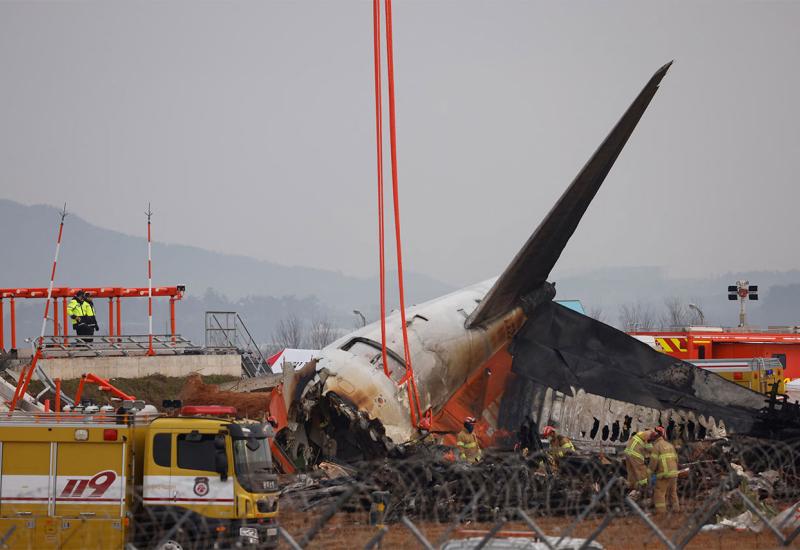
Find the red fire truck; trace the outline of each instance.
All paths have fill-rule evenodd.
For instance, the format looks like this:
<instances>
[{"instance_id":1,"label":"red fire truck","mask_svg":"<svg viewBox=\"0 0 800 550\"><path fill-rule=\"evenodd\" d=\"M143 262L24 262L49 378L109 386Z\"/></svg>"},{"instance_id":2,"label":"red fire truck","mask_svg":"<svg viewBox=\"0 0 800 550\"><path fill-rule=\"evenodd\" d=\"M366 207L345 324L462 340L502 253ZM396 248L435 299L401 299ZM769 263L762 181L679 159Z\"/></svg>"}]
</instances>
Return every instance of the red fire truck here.
<instances>
[{"instance_id":1,"label":"red fire truck","mask_svg":"<svg viewBox=\"0 0 800 550\"><path fill-rule=\"evenodd\" d=\"M781 362L785 370L785 376L790 379L800 378L800 327L758 330L750 329L735 329L715 327L690 327L686 330L670 331L653 331L631 332L631 335L643 341L652 339L651 345L663 352L682 360L707 359L775 358Z\"/></svg>"}]
</instances>

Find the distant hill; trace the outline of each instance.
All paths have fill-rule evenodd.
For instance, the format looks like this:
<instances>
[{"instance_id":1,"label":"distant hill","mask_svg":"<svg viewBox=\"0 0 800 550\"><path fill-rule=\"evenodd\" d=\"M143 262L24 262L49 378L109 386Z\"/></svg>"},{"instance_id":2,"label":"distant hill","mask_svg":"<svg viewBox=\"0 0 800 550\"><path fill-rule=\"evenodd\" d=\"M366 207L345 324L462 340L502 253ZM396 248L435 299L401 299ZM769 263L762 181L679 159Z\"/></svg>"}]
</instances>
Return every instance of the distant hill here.
<instances>
[{"instance_id":1,"label":"distant hill","mask_svg":"<svg viewBox=\"0 0 800 550\"><path fill-rule=\"evenodd\" d=\"M196 247L154 243L154 285L187 284L187 296L178 306L178 331L196 342L203 343L205 310L234 310L243 315L258 343L271 343L277 323L293 314L302 319L325 318L341 331L351 329L358 320L351 311L359 309L371 320L377 318L378 278L359 278L332 271L296 266L284 266L247 257L217 253ZM558 299L580 299L588 312L601 310L601 319L617 326L621 304L647 303L657 312L663 311L665 298L672 297L697 304L704 310L707 324L732 326L737 323L738 305L727 300L727 285L744 278L761 287L760 301L748 303L749 321L759 325L800 325L800 271L777 272L765 270L692 279L668 277L666 269L658 267L623 267L585 270L577 273L553 273ZM146 286L146 239L97 227L74 215L68 218L57 276L58 286ZM46 286L51 265L58 211L50 206L28 206L0 199L0 230L4 236L4 257L0 267L0 287L27 286ZM453 291L454 287L418 273L406 273L407 300L411 305ZM20 340L38 334L42 305L39 301L19 304ZM124 307L124 327L129 333L146 331L146 301L127 300ZM156 332L165 332L167 307L157 303L154 311ZM106 304L99 304L100 324L105 331ZM392 274L389 288L397 288ZM391 298L389 307L397 307Z\"/></svg>"},{"instance_id":2,"label":"distant hill","mask_svg":"<svg viewBox=\"0 0 800 550\"><path fill-rule=\"evenodd\" d=\"M340 326L350 328L355 318L352 312L356 308L374 319L378 293L377 277L359 278L332 271L296 266L286 266L242 256L221 254L196 247L154 242L153 247L154 269L154 285L186 284L188 296L178 306L178 331L201 343L203 336L203 312L208 309L231 309L239 311L249 322L258 339L268 342L277 322L291 314L303 317L323 316ZM146 239L98 227L75 215L70 215L67 219L56 279L57 286L146 286ZM0 198L0 234L4 235L4 257L0 269L0 287L46 287L51 267L59 212L54 207L40 205L28 206ZM417 303L455 290L452 286L418 273L408 272L404 275L408 303ZM125 302L123 325L127 330L144 332L146 325L145 300L130 300ZM20 336L37 335L42 303L37 301L19 306ZM155 331L164 330L166 306L155 308ZM390 273L386 283L396 289L396 273ZM101 321L106 317L105 304L98 304Z\"/></svg>"},{"instance_id":3,"label":"distant hill","mask_svg":"<svg viewBox=\"0 0 800 550\"><path fill-rule=\"evenodd\" d=\"M374 302L378 291L377 278L359 278L332 271L296 266L285 266L244 256L222 254L195 247L155 242L153 246L154 268L154 285L187 284L189 296L200 297L210 288L234 300L247 296L295 296L299 298L315 296L322 302L336 308L366 308ZM146 286L146 239L98 227L71 214L67 219L56 282L61 285L92 286L110 285L121 286ZM0 286L46 286L51 264L58 219L58 210L49 206L27 206L8 200L0 200L0 230L6 237L4 247L6 258L0 271ZM410 272L405 277L407 293L411 302L422 301L453 290L451 286L421 274Z\"/></svg>"}]
</instances>

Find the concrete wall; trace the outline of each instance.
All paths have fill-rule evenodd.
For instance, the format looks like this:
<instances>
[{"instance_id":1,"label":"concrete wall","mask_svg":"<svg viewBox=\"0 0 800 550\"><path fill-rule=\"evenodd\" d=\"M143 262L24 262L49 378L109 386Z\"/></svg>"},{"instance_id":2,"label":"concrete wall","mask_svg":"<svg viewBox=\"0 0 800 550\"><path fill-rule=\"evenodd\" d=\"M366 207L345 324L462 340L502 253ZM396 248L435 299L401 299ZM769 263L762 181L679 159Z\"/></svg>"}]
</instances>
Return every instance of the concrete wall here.
<instances>
[{"instance_id":1,"label":"concrete wall","mask_svg":"<svg viewBox=\"0 0 800 550\"><path fill-rule=\"evenodd\" d=\"M56 358L40 360L39 364L51 378L73 379L90 372L104 378L142 378L158 373L168 377L183 377L195 372L205 375L220 375L241 376L241 358L237 353L227 355L201 355L149 356L92 357Z\"/></svg>"}]
</instances>

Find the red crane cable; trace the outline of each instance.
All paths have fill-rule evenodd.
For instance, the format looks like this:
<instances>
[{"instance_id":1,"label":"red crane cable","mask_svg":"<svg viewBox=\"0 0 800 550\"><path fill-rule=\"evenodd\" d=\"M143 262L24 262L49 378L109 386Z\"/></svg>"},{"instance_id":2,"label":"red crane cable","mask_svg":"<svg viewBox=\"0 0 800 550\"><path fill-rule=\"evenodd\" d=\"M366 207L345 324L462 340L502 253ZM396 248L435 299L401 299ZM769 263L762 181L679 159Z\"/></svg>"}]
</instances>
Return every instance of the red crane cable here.
<instances>
[{"instance_id":1,"label":"red crane cable","mask_svg":"<svg viewBox=\"0 0 800 550\"><path fill-rule=\"evenodd\" d=\"M412 411L412 422L416 425L414 418L414 408L421 421L422 416L418 396L409 347L405 311L404 286L402 260L402 252L399 201L396 136L396 126L393 53L392 19L391 0L385 0L386 20L385 18L388 80L389 117L392 187L393 198L397 263L399 301L404 350L404 355L407 371L402 381L408 380L410 386L409 399L415 402L411 407Z\"/></svg>"},{"instance_id":2,"label":"red crane cable","mask_svg":"<svg viewBox=\"0 0 800 550\"><path fill-rule=\"evenodd\" d=\"M382 107L381 84L380 19L380 0L373 0L373 35L374 57L374 72L376 111L377 161L379 244L379 274L381 329L381 342L382 358L384 374L389 378L388 361L386 347L386 327L385 272L385 246L384 223L384 196L383 173L382 134Z\"/></svg>"}]
</instances>

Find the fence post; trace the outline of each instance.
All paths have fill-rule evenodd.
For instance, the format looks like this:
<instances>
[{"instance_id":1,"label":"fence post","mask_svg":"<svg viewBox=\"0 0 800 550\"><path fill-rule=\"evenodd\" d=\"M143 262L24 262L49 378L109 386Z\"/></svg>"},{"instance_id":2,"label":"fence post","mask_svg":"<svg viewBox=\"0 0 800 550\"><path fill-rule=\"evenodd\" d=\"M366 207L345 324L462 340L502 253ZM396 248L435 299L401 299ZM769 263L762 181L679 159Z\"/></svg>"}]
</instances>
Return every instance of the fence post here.
<instances>
[{"instance_id":1,"label":"fence post","mask_svg":"<svg viewBox=\"0 0 800 550\"><path fill-rule=\"evenodd\" d=\"M428 540L419 530L413 522L405 515L402 515L401 521L409 530L420 543L426 550L434 550L434 548Z\"/></svg>"},{"instance_id":2,"label":"fence post","mask_svg":"<svg viewBox=\"0 0 800 550\"><path fill-rule=\"evenodd\" d=\"M542 543L550 550L555 550L554 546L551 543L547 537L541 529L521 508L517 508L516 512L521 519L534 531L539 538Z\"/></svg>"},{"instance_id":3,"label":"fence post","mask_svg":"<svg viewBox=\"0 0 800 550\"><path fill-rule=\"evenodd\" d=\"M652 520L630 497L626 496L625 499L626 504L632 509L664 544L668 548L671 550L677 550L676 546L672 543Z\"/></svg>"}]
</instances>

